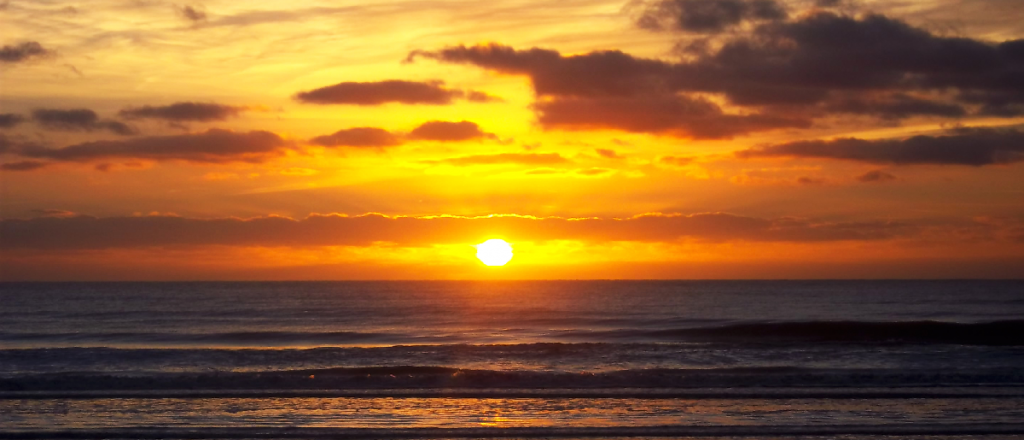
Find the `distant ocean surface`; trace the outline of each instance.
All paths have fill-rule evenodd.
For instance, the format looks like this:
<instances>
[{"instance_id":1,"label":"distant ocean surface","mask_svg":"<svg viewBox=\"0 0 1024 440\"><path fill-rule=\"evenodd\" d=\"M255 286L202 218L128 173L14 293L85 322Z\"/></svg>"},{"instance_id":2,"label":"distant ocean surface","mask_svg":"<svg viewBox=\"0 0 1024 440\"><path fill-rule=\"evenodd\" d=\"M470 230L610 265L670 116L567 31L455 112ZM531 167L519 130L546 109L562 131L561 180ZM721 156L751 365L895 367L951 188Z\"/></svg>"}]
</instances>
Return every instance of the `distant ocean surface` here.
<instances>
[{"instance_id":1,"label":"distant ocean surface","mask_svg":"<svg viewBox=\"0 0 1024 440\"><path fill-rule=\"evenodd\" d=\"M536 437L865 438L1022 438L1024 434L1024 281L466 281L456 282L0 283L0 438L385 438Z\"/></svg>"}]
</instances>

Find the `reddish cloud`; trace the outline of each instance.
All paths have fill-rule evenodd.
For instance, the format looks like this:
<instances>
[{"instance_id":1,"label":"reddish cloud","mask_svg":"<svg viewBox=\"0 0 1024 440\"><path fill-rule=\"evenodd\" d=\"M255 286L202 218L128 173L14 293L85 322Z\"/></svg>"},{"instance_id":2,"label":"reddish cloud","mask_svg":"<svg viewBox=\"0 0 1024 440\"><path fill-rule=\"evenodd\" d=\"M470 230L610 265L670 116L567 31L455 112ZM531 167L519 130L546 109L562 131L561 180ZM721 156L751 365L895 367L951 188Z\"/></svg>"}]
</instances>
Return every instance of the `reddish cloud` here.
<instances>
[{"instance_id":1,"label":"reddish cloud","mask_svg":"<svg viewBox=\"0 0 1024 440\"><path fill-rule=\"evenodd\" d=\"M383 129L371 127L360 127L340 130L330 135L316 137L310 140L312 144L328 147L381 148L399 145L403 143L402 139L394 134Z\"/></svg>"},{"instance_id":2,"label":"reddish cloud","mask_svg":"<svg viewBox=\"0 0 1024 440\"><path fill-rule=\"evenodd\" d=\"M897 177L889 173L879 170L873 170L857 177L856 178L857 180L864 183L877 183L896 180Z\"/></svg>"},{"instance_id":3,"label":"reddish cloud","mask_svg":"<svg viewBox=\"0 0 1024 440\"><path fill-rule=\"evenodd\" d=\"M445 142L456 142L477 139L497 139L496 135L482 131L477 124L467 121L454 122L440 121L428 121L415 128L409 134L394 133L377 127L359 127L340 130L332 134L316 137L309 140L311 144L329 147L382 148L400 145L412 140L421 140Z\"/></svg>"},{"instance_id":4,"label":"reddish cloud","mask_svg":"<svg viewBox=\"0 0 1024 440\"><path fill-rule=\"evenodd\" d=\"M282 154L291 144L273 133L265 131L251 131L243 134L221 129L211 129L202 133L147 137L123 140L108 140L83 143L58 149L52 149L35 146L24 146L19 152L22 156L47 160L83 162L104 159L130 159L164 161L173 160L208 163L249 162L262 162Z\"/></svg>"},{"instance_id":5,"label":"reddish cloud","mask_svg":"<svg viewBox=\"0 0 1024 440\"><path fill-rule=\"evenodd\" d=\"M609 174L613 172L613 170L605 168L599 168L595 167L593 168L581 169L576 171L576 174L584 176L597 176Z\"/></svg>"},{"instance_id":6,"label":"reddish cloud","mask_svg":"<svg viewBox=\"0 0 1024 440\"><path fill-rule=\"evenodd\" d=\"M470 90L465 93L465 99L468 101L480 103L501 102L505 101L502 98L488 94L484 92Z\"/></svg>"},{"instance_id":7,"label":"reddish cloud","mask_svg":"<svg viewBox=\"0 0 1024 440\"><path fill-rule=\"evenodd\" d=\"M408 136L410 139L421 140L444 141L461 141L484 138L491 139L497 139L496 135L482 131L477 124L469 121L452 122L442 121L429 121L417 127L410 132Z\"/></svg>"},{"instance_id":8,"label":"reddish cloud","mask_svg":"<svg viewBox=\"0 0 1024 440\"><path fill-rule=\"evenodd\" d=\"M33 161L20 161L16 162L11 162L0 164L0 170L11 171L31 171L43 168L51 164L49 162Z\"/></svg>"},{"instance_id":9,"label":"reddish cloud","mask_svg":"<svg viewBox=\"0 0 1024 440\"><path fill-rule=\"evenodd\" d=\"M182 18L183 18L194 23L204 22L207 18L206 12L196 7L189 5L178 8L178 11Z\"/></svg>"},{"instance_id":10,"label":"reddish cloud","mask_svg":"<svg viewBox=\"0 0 1024 440\"><path fill-rule=\"evenodd\" d=\"M603 149L599 148L594 151L600 156L609 159L621 159L623 156L618 155L614 150L608 149Z\"/></svg>"},{"instance_id":11,"label":"reddish cloud","mask_svg":"<svg viewBox=\"0 0 1024 440\"><path fill-rule=\"evenodd\" d=\"M474 102L496 102L502 99L477 91L467 91L446 88L443 81L418 82L399 80L388 80L376 82L343 82L334 85L299 93L295 97L298 101L315 104L341 104L371 106L395 102L406 104L449 105L456 99L464 99Z\"/></svg>"},{"instance_id":12,"label":"reddish cloud","mask_svg":"<svg viewBox=\"0 0 1024 440\"><path fill-rule=\"evenodd\" d=\"M879 240L917 235L919 228L913 225L891 222L834 223L792 219L764 219L717 213L687 215L649 214L626 219L593 219L538 218L513 216L466 217L388 217L376 214L352 217L336 215L315 215L299 220L277 217L200 219L166 216L96 218L84 216L0 220L0 249L49 249L53 250L221 245L230 246L363 246L385 241L405 246L425 246L450 243L472 243L480 237L500 233L532 241L561 240L668 242L684 239L719 242L726 241L810 242L856 240Z\"/></svg>"},{"instance_id":13,"label":"reddish cloud","mask_svg":"<svg viewBox=\"0 0 1024 440\"><path fill-rule=\"evenodd\" d=\"M79 214L72 211L57 209L36 209L31 212L37 214L44 217L71 217L76 216Z\"/></svg>"},{"instance_id":14,"label":"reddish cloud","mask_svg":"<svg viewBox=\"0 0 1024 440\"><path fill-rule=\"evenodd\" d=\"M248 108L244 106L234 106L211 103L187 102L180 102L164 106L146 106L122 109L119 113L120 117L131 119L147 118L156 119L161 119L173 122L198 122L221 121L237 115Z\"/></svg>"},{"instance_id":15,"label":"reddish cloud","mask_svg":"<svg viewBox=\"0 0 1024 440\"><path fill-rule=\"evenodd\" d=\"M693 162L695 159L691 157L663 156L665 157L659 158L659 162L665 164L680 167L687 165Z\"/></svg>"},{"instance_id":16,"label":"reddish cloud","mask_svg":"<svg viewBox=\"0 0 1024 440\"><path fill-rule=\"evenodd\" d=\"M569 160L556 153L538 154L504 153L502 154L465 156L434 161L427 161L427 163L442 163L458 166L487 165L502 164L537 165L549 165L569 163Z\"/></svg>"}]
</instances>

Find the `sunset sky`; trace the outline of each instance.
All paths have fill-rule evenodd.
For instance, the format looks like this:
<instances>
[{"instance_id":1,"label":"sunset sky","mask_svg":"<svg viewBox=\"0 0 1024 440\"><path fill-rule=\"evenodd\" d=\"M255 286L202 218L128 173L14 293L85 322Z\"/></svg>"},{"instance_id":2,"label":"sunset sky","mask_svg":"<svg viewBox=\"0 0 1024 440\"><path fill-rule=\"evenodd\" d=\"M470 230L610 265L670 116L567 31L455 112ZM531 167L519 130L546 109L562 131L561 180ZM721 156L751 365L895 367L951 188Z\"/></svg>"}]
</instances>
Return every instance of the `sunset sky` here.
<instances>
[{"instance_id":1,"label":"sunset sky","mask_svg":"<svg viewBox=\"0 0 1024 440\"><path fill-rule=\"evenodd\" d=\"M1024 13L1019 0L572 0L206 1L183 3L155 0L8 0L0 5L0 280L126 280L742 278L1017 278L1024 274ZM474 245L496 237L512 243L515 257L504 267L487 267L476 259Z\"/></svg>"}]
</instances>

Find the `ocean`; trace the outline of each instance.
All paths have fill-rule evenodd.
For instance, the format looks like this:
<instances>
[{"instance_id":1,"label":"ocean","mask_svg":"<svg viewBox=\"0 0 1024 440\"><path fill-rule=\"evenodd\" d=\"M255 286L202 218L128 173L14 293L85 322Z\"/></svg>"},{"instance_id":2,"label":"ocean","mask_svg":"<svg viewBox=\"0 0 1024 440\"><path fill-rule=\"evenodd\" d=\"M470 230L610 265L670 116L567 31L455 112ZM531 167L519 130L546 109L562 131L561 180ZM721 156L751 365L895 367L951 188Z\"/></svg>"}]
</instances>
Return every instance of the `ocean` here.
<instances>
[{"instance_id":1,"label":"ocean","mask_svg":"<svg viewBox=\"0 0 1024 440\"><path fill-rule=\"evenodd\" d=\"M653 437L754 439L787 438L893 439L1024 438L1024 281L428 281L406 282L0 283L0 438L574 438Z\"/></svg>"}]
</instances>

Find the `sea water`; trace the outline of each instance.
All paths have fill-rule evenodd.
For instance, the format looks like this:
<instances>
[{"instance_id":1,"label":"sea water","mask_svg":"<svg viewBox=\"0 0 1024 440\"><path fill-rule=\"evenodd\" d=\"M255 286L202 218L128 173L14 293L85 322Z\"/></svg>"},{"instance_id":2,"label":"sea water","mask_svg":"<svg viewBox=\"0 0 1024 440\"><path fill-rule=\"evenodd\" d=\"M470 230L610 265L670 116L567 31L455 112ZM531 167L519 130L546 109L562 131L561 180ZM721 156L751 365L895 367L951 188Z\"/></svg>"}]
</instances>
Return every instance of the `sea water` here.
<instances>
[{"instance_id":1,"label":"sea water","mask_svg":"<svg viewBox=\"0 0 1024 440\"><path fill-rule=\"evenodd\" d=\"M1010 438L1024 434L1024 281L440 281L434 282L24 283L0 283L0 437L243 438L393 437L583 437L650 436L756 438L802 437L855 438Z\"/></svg>"}]
</instances>

